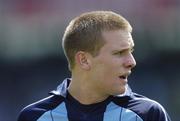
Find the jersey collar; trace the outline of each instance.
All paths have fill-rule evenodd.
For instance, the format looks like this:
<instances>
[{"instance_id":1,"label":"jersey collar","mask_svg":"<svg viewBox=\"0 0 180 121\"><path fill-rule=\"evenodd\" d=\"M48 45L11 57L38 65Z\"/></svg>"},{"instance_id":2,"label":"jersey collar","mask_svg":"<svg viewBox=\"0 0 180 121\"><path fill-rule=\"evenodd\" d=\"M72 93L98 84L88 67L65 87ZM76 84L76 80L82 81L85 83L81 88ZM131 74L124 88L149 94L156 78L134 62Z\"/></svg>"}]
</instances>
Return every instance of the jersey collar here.
<instances>
[{"instance_id":1,"label":"jersey collar","mask_svg":"<svg viewBox=\"0 0 180 121\"><path fill-rule=\"evenodd\" d=\"M56 90L51 91L50 94L62 96L66 98L67 94L68 87L70 83L71 79L72 78L68 78L64 79L62 83L58 86ZM127 86L126 84L126 89L124 93L119 95L115 95L115 97L119 97L132 96L132 94L133 94L131 89L128 84Z\"/></svg>"}]
</instances>

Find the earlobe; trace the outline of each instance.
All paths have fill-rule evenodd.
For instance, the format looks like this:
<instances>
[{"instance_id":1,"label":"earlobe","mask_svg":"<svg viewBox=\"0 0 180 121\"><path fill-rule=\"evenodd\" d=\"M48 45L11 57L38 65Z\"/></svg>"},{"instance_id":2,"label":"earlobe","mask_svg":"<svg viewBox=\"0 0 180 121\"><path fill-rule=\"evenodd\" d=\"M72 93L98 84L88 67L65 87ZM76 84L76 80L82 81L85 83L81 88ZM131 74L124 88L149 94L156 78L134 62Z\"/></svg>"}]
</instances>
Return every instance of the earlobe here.
<instances>
[{"instance_id":1,"label":"earlobe","mask_svg":"<svg viewBox=\"0 0 180 121\"><path fill-rule=\"evenodd\" d=\"M80 51L76 53L75 57L77 65L81 66L79 67L86 70L88 70L90 69L90 63L88 59L88 57L86 53L82 51Z\"/></svg>"}]
</instances>

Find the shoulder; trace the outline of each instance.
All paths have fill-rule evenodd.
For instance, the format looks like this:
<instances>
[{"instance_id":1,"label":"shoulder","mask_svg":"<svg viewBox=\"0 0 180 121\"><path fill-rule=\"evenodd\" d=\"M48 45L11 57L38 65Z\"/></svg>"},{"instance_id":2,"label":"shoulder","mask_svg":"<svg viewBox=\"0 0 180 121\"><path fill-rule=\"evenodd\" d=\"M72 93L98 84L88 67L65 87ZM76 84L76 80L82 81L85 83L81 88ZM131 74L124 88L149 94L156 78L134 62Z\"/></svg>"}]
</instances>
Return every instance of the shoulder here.
<instances>
[{"instance_id":1,"label":"shoulder","mask_svg":"<svg viewBox=\"0 0 180 121\"><path fill-rule=\"evenodd\" d=\"M123 107L124 108L128 109L134 112L138 115L143 119L146 121L148 120L149 121L149 120L156 121L170 121L170 119L167 113L162 105L156 101L148 98L144 96L134 93L133 94L133 95L125 100L124 102L120 104L120 101L121 99L116 98L116 101L115 101L118 105Z\"/></svg>"},{"instance_id":2,"label":"shoulder","mask_svg":"<svg viewBox=\"0 0 180 121\"><path fill-rule=\"evenodd\" d=\"M59 105L59 104L63 102L63 98L61 96L57 96L53 95L51 96L50 96L39 101L34 103L27 106L23 109L22 110L19 115L18 120L19 121L35 121L46 112L53 109Z\"/></svg>"}]
</instances>

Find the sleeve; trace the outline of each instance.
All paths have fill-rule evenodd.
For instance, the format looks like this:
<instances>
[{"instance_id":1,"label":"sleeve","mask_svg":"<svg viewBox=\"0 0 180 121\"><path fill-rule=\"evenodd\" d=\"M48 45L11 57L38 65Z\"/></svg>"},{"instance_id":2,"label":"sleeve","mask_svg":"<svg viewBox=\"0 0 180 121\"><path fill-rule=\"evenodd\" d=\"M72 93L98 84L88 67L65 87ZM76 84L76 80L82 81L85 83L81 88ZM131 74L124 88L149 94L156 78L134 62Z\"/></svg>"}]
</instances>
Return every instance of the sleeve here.
<instances>
[{"instance_id":1,"label":"sleeve","mask_svg":"<svg viewBox=\"0 0 180 121\"><path fill-rule=\"evenodd\" d=\"M164 108L163 106L156 102L155 102L150 109L148 113L148 121L171 121L171 120L168 114Z\"/></svg>"},{"instance_id":2,"label":"sleeve","mask_svg":"<svg viewBox=\"0 0 180 121\"><path fill-rule=\"evenodd\" d=\"M17 121L37 121L37 119L38 119L41 114L42 116L43 111L38 111L36 110L38 109L34 110L28 108L26 108L22 110L19 115Z\"/></svg>"},{"instance_id":3,"label":"sleeve","mask_svg":"<svg viewBox=\"0 0 180 121\"><path fill-rule=\"evenodd\" d=\"M30 112L25 109L23 109L20 113L18 117L17 121L30 121L32 119L28 119L28 118L30 114L27 112Z\"/></svg>"},{"instance_id":4,"label":"sleeve","mask_svg":"<svg viewBox=\"0 0 180 121\"><path fill-rule=\"evenodd\" d=\"M52 96L54 95L50 96L41 100L31 104L27 106L23 109L22 110L19 115L17 121L36 121L45 113L53 109L60 104L63 100L64 99L58 96Z\"/></svg>"}]
</instances>

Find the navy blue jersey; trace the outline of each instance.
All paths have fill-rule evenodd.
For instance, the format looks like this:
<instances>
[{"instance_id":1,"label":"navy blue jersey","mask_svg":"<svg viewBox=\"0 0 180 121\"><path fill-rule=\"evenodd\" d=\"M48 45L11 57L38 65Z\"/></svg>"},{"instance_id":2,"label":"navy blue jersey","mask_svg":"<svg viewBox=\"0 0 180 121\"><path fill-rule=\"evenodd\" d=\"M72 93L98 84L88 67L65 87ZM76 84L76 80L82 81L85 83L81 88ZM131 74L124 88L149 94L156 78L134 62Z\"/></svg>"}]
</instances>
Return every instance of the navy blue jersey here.
<instances>
[{"instance_id":1,"label":"navy blue jersey","mask_svg":"<svg viewBox=\"0 0 180 121\"><path fill-rule=\"evenodd\" d=\"M60 86L58 86L57 90L51 92L51 96L30 105L24 108L21 112L19 116L18 121L171 121L167 113L162 106L158 103L145 97L138 94L134 93L128 87L125 94L116 96L110 96L105 100L102 102L88 105L84 105L80 103L69 94L67 90L70 80L66 78Z\"/></svg>"}]
</instances>

